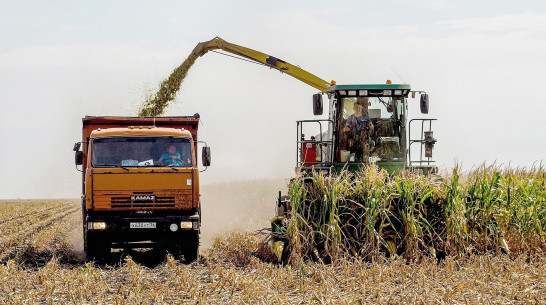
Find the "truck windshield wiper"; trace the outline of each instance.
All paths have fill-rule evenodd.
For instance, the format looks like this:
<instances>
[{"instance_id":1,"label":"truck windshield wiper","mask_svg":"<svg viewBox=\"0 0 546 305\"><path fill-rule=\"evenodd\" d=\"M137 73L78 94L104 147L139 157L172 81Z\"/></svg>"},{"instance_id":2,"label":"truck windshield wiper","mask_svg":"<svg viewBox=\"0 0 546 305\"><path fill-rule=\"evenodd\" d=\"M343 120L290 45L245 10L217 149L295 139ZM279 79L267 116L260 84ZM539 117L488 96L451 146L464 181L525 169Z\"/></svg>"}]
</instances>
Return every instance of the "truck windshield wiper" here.
<instances>
[{"instance_id":1,"label":"truck windshield wiper","mask_svg":"<svg viewBox=\"0 0 546 305\"><path fill-rule=\"evenodd\" d=\"M163 168L167 167L176 171L179 171L179 169L175 167L171 166L162 165L156 164L157 165L153 165L153 167L158 167Z\"/></svg>"},{"instance_id":2,"label":"truck windshield wiper","mask_svg":"<svg viewBox=\"0 0 546 305\"><path fill-rule=\"evenodd\" d=\"M105 168L121 168L127 171L130 171L127 167L115 165L101 165L96 167Z\"/></svg>"}]
</instances>

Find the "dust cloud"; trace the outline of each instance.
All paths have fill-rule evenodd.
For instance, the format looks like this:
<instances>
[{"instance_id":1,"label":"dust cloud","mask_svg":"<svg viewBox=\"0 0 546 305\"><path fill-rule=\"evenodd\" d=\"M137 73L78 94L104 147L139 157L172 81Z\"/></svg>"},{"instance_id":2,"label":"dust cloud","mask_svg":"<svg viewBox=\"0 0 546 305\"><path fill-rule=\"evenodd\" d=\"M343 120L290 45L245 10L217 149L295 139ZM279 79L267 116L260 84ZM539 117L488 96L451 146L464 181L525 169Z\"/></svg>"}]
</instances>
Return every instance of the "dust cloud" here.
<instances>
[{"instance_id":1,"label":"dust cloud","mask_svg":"<svg viewBox=\"0 0 546 305\"><path fill-rule=\"evenodd\" d=\"M204 185L201 186L202 221L201 234L201 248L205 249L210 247L215 237L234 230L239 231L255 231L270 227L270 219L275 216L275 205L279 190L285 195L287 192L287 181L283 179L263 179L261 180L238 181Z\"/></svg>"},{"instance_id":2,"label":"dust cloud","mask_svg":"<svg viewBox=\"0 0 546 305\"><path fill-rule=\"evenodd\" d=\"M83 245L83 228L80 216L80 220L76 222L74 226L65 236L65 240L71 248L72 251L75 256L80 259L84 259L85 255Z\"/></svg>"}]
</instances>

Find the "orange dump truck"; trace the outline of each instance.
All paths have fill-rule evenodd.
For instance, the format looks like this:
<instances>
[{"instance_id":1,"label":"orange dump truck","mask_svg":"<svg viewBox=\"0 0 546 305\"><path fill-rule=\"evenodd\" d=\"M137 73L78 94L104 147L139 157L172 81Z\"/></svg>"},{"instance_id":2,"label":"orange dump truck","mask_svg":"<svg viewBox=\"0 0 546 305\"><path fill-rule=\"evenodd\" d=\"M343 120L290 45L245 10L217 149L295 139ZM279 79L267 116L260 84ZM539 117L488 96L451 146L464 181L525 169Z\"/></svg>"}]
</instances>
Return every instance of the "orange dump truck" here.
<instances>
[{"instance_id":1,"label":"orange dump truck","mask_svg":"<svg viewBox=\"0 0 546 305\"><path fill-rule=\"evenodd\" d=\"M201 215L200 211L199 170L197 165L198 147L197 135L199 114L186 117L83 117L83 130L82 141L75 144L74 148L76 165L81 165L82 175L82 203L84 247L88 260L102 258L108 255L112 248L130 249L135 248L165 247L175 255L182 254L188 262L198 258ZM205 144L202 148L202 161L204 166L210 166L210 149Z\"/></svg>"}]
</instances>

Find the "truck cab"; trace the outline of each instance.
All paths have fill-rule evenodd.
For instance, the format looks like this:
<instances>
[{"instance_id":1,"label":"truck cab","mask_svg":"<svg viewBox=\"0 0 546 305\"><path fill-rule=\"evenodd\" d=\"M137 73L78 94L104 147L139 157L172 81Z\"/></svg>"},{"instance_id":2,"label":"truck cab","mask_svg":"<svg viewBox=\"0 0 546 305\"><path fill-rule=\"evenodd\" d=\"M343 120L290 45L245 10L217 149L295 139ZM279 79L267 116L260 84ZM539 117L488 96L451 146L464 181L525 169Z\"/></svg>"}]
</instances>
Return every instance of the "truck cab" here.
<instances>
[{"instance_id":1,"label":"truck cab","mask_svg":"<svg viewBox=\"0 0 546 305\"><path fill-rule=\"evenodd\" d=\"M199 120L198 116L187 117L138 118L116 117L87 117L83 119L83 141L76 144L76 164L82 165L82 206L84 241L84 249L89 260L104 258L113 248L142 248L165 247L175 255L183 254L187 261L195 260L198 256L201 215L199 187L199 170L197 164L197 129ZM203 147L204 166L210 165L210 148Z\"/></svg>"}]
</instances>

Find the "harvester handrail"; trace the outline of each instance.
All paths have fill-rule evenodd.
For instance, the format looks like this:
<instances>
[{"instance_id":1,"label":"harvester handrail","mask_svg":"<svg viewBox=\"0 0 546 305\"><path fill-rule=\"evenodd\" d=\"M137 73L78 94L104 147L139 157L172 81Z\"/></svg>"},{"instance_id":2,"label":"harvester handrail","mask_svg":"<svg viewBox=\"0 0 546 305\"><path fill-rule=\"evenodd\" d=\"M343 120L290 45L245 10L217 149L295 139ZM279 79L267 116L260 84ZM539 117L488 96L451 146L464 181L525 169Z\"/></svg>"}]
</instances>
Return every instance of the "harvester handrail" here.
<instances>
[{"instance_id":1,"label":"harvester handrail","mask_svg":"<svg viewBox=\"0 0 546 305\"><path fill-rule=\"evenodd\" d=\"M410 166L416 163L420 165L424 163L427 165L436 162L430 158L426 159L427 160L423 159L423 149L422 144L420 150L420 155L419 160L412 160L411 155L411 145L415 143L425 143L428 141L423 137L424 133L425 126L425 122L428 121L429 125L428 127L428 131L432 131L431 130L432 121L436 121L438 119L425 119L420 118L416 119L411 119L408 124L409 143L408 146L408 161ZM411 125L413 121L421 121L421 126L420 139L411 139Z\"/></svg>"},{"instance_id":2,"label":"harvester handrail","mask_svg":"<svg viewBox=\"0 0 546 305\"><path fill-rule=\"evenodd\" d=\"M333 147L334 139L332 138L328 140L323 140L323 133L329 131L334 125L334 121L330 119L318 119L316 120L300 120L296 121L297 125L297 139L296 143L297 147L297 154L296 158L298 167L302 167L305 164L320 165L329 166L332 162L332 158L331 153L326 153L326 157L329 160L323 160L322 153L320 156L320 161L310 162L305 162L299 159L301 155L303 147L301 145L311 143L321 146L329 147L330 149ZM319 139L309 140L302 139L303 131L303 123L317 123L319 126ZM328 128L325 132L323 129L322 123L327 123Z\"/></svg>"}]
</instances>

